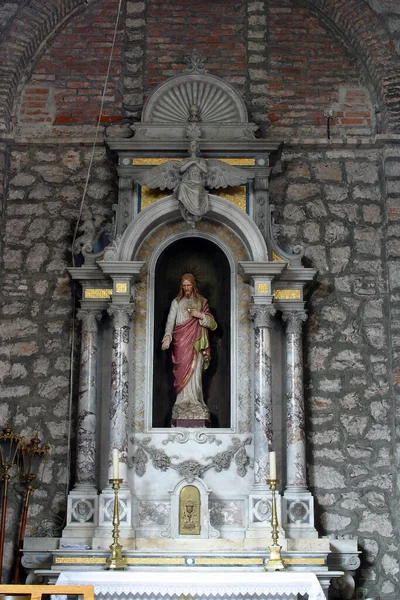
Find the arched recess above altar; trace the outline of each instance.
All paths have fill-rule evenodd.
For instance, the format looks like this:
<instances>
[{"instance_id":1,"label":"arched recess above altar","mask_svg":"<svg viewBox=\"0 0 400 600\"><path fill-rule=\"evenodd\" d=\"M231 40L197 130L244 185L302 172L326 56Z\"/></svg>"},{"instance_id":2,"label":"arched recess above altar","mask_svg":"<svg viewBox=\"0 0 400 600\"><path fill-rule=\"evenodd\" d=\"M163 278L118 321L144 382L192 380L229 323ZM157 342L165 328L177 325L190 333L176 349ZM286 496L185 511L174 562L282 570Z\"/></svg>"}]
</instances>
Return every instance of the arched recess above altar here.
<instances>
[{"instance_id":1,"label":"arched recess above altar","mask_svg":"<svg viewBox=\"0 0 400 600\"><path fill-rule=\"evenodd\" d=\"M134 356L132 362L132 418L134 431L149 431L154 427L170 427L168 412L155 402L155 373L167 381L170 357L159 352L169 305L178 292L180 275L194 269L199 280L200 292L206 295L218 323L216 349L211 363L218 361L218 368L212 369L208 379L219 378L219 384L211 385L207 399L213 418L213 426L235 432L245 432L251 419L250 405L242 399L251 397L251 325L248 314L251 301L251 289L246 270L257 268L259 275L279 275L285 268L285 263L268 261L268 249L260 231L249 216L225 199L210 194L210 206L206 217L200 221L194 229L181 220L179 202L172 196L160 199L138 215L125 230L114 252L106 251L104 259L99 265L102 271L122 284L125 278L121 270L129 269L129 263L136 272L140 266L141 279L134 292L135 314L133 320ZM173 389L160 385L157 391L163 395L165 406L173 407ZM219 276L210 277L218 257L221 264ZM158 265L165 255L163 266L157 277ZM226 406L213 407L217 396L219 404L226 402ZM159 284L157 293L157 280L161 277L165 285ZM160 311L164 317L157 321L156 316ZM163 274L163 269L171 272L170 276ZM224 414L222 420L214 411ZM238 412L239 404L246 409ZM224 361L221 353L228 354ZM223 373L221 363L226 366ZM165 296L166 287L170 293ZM144 379L138 373L145 373Z\"/></svg>"},{"instance_id":2,"label":"arched recess above altar","mask_svg":"<svg viewBox=\"0 0 400 600\"><path fill-rule=\"evenodd\" d=\"M200 479L207 486L211 511L206 531L215 531L221 506L229 507L227 520L213 536L252 540L268 538L270 506L267 487L270 451L276 447L286 496L278 505L287 537L315 537L313 499L307 488L302 361L302 324L306 318L303 291L316 272L301 265L302 248L286 253L274 240L267 184L272 166L280 157L282 142L255 137L256 125L249 123L244 102L229 84L205 72L201 65L192 63L187 72L170 79L153 91L144 108L141 122L129 127L110 126L105 141L116 163L119 190L114 240L96 255L94 242L81 248L82 266L69 269L70 276L81 284L82 353L78 421L76 484L69 497L66 537L76 537L78 530L98 540L111 521L107 480L111 467L111 448L120 452L120 471L125 483L119 497L124 506L121 535L128 538L170 538L177 499L168 495ZM182 274L193 272L201 293L206 297L218 327L210 326L211 363L203 378L207 416L202 426L174 418L175 396L169 352L160 351L170 304L177 295ZM78 508L83 499L91 507L86 522ZM158 507L152 524L149 506Z\"/></svg>"}]
</instances>

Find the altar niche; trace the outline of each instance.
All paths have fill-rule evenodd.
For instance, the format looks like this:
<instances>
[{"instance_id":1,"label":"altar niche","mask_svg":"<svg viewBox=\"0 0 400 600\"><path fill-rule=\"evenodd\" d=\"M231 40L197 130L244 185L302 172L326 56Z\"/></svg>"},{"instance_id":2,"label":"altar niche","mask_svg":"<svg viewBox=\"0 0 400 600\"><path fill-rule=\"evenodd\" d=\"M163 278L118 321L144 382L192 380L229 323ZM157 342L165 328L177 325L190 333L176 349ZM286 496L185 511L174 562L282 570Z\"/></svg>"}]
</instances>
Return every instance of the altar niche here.
<instances>
[{"instance_id":1,"label":"altar niche","mask_svg":"<svg viewBox=\"0 0 400 600\"><path fill-rule=\"evenodd\" d=\"M172 411L176 396L172 369L171 350L161 351L161 344L171 302L178 295L181 275L191 272L195 276L200 294L208 300L208 304L218 326L210 335L211 363L203 375L203 387L204 399L211 413L211 428L227 428L231 426L230 388L231 372L230 358L231 336L231 309L230 268L228 260L224 253L216 244L200 237L191 236L174 242L163 251L157 262L155 270L154 319L154 336L152 426L157 428L170 427Z\"/></svg>"}]
</instances>

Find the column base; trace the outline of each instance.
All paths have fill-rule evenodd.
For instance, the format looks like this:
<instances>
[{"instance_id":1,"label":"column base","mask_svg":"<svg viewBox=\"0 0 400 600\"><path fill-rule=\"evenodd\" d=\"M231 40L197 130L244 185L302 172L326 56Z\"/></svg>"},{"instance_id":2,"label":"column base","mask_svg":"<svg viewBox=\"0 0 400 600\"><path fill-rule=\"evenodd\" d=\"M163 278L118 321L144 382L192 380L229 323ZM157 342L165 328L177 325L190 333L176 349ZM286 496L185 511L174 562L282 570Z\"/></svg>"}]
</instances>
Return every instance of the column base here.
<instances>
[{"instance_id":1,"label":"column base","mask_svg":"<svg viewBox=\"0 0 400 600\"><path fill-rule=\"evenodd\" d=\"M311 538L318 538L318 533L314 526L314 499L311 493L306 488L299 488L291 487L286 489L282 498L282 525L285 530L287 537L296 539Z\"/></svg>"},{"instance_id":2,"label":"column base","mask_svg":"<svg viewBox=\"0 0 400 600\"><path fill-rule=\"evenodd\" d=\"M90 546L92 537L98 524L98 506L99 500L98 493L94 486L82 484L78 484L68 495L67 506L67 524L62 533L62 538L59 544L65 547L69 545L80 546Z\"/></svg>"},{"instance_id":3,"label":"column base","mask_svg":"<svg viewBox=\"0 0 400 600\"><path fill-rule=\"evenodd\" d=\"M260 489L253 489L249 495L249 523L248 528L245 534L245 538L266 538L270 539L272 532L271 528L272 508L272 492L266 488L262 489L263 485ZM281 497L279 492L275 492L279 537L285 537L281 522Z\"/></svg>"},{"instance_id":4,"label":"column base","mask_svg":"<svg viewBox=\"0 0 400 600\"><path fill-rule=\"evenodd\" d=\"M98 526L95 530L92 545L92 549L99 549L103 550L108 549L113 540L114 492L110 487L106 487L99 496ZM132 525L132 498L131 493L128 487L124 485L118 492L119 520L120 520L119 533L120 542L125 550L131 550L135 549L135 531Z\"/></svg>"}]
</instances>

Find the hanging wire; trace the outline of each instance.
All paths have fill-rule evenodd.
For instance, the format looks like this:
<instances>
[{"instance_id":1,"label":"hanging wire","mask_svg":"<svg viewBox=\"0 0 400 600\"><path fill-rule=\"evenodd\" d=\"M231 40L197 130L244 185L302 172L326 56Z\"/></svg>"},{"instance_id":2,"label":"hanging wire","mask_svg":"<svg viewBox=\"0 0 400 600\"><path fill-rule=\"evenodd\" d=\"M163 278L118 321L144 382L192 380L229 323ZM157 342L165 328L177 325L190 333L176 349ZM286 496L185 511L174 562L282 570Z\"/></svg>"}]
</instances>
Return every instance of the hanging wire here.
<instances>
[{"instance_id":1,"label":"hanging wire","mask_svg":"<svg viewBox=\"0 0 400 600\"><path fill-rule=\"evenodd\" d=\"M72 241L72 258L73 266L75 266L75 259L73 249L79 227L80 220L82 215L84 203L85 201L93 162L95 149L97 142L98 136L104 104L106 91L110 73L114 50L120 14L121 10L122 0L119 0L119 4L118 9L114 31L113 40L108 65L105 81L102 94L100 109L95 132L95 138L93 142L92 151L91 155L86 179L77 220Z\"/></svg>"},{"instance_id":2,"label":"hanging wire","mask_svg":"<svg viewBox=\"0 0 400 600\"><path fill-rule=\"evenodd\" d=\"M96 146L102 117L105 98L113 57L118 28L122 4L122 0L119 1L115 24L112 45L102 95L98 119L88 169L78 215L72 241L72 264L75 268L74 246L82 214L87 192L94 156ZM72 411L74 384L75 335L76 321L75 313L77 302L77 292L76 283L73 281L72 298L73 304L70 361L71 368L70 375L70 388L68 414L69 429L68 433L67 450L68 459L67 466L66 494L68 496L71 466L71 431Z\"/></svg>"}]
</instances>

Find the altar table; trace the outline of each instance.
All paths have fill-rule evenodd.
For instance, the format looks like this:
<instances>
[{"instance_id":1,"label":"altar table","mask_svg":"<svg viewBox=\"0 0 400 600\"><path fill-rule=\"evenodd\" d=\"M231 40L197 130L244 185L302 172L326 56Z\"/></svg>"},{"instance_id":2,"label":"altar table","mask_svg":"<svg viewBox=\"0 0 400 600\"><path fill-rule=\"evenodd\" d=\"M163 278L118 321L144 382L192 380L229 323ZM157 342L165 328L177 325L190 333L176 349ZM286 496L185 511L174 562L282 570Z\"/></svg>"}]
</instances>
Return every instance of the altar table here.
<instances>
[{"instance_id":1,"label":"altar table","mask_svg":"<svg viewBox=\"0 0 400 600\"><path fill-rule=\"evenodd\" d=\"M227 597L244 600L254 599L273 600L298 600L308 593L308 600L327 600L315 574L295 572L261 572L237 570L231 568L206 570L185 568L185 570L116 571L63 571L57 581L57 585L94 585L95 600L139 600L160 599L187 600L187 597L201 599L212 598L217 600Z\"/></svg>"}]
</instances>

